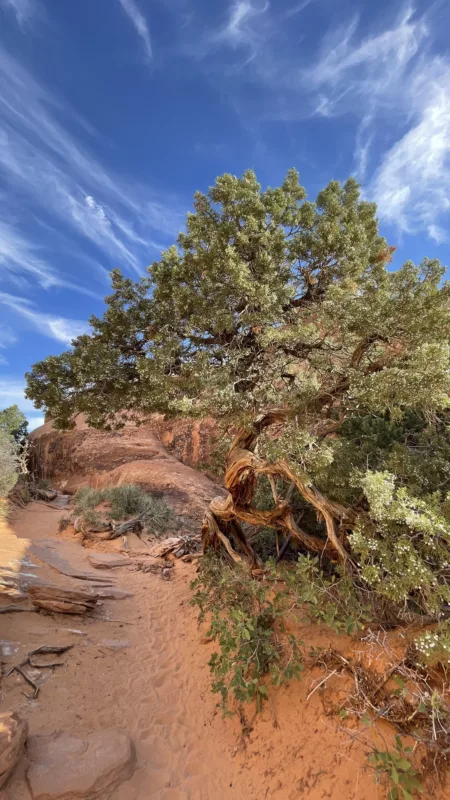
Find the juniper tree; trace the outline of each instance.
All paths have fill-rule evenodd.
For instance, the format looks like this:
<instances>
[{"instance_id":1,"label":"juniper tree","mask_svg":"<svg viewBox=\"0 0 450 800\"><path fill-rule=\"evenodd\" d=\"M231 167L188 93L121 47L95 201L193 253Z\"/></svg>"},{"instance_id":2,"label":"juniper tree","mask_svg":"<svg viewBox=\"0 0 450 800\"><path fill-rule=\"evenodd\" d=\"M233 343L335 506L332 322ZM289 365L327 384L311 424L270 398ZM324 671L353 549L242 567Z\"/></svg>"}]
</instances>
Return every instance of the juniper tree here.
<instances>
[{"instance_id":1,"label":"juniper tree","mask_svg":"<svg viewBox=\"0 0 450 800\"><path fill-rule=\"evenodd\" d=\"M379 234L375 205L361 199L356 181L332 182L310 203L293 170L289 170L281 187L262 190L253 172L220 176L207 194L197 193L184 231L138 283L113 270L112 289L103 318L91 317L92 333L78 337L69 351L37 363L28 376L28 396L62 428L71 427L73 415L82 411L92 426L106 429L123 425L122 412L140 417L151 412L197 416L210 414L238 431L228 455L226 477L229 498L211 503L203 528L205 546L225 546L231 558L255 558L240 522L262 524L297 539L302 548L350 565L364 583L395 603L413 599L429 612L441 613L449 602L450 534L449 338L450 334L449 285L443 282L444 269L437 260L425 259L418 267L409 261L395 271L390 266L393 250ZM270 508L257 508L254 488L264 476L274 496Z\"/></svg>"}]
</instances>

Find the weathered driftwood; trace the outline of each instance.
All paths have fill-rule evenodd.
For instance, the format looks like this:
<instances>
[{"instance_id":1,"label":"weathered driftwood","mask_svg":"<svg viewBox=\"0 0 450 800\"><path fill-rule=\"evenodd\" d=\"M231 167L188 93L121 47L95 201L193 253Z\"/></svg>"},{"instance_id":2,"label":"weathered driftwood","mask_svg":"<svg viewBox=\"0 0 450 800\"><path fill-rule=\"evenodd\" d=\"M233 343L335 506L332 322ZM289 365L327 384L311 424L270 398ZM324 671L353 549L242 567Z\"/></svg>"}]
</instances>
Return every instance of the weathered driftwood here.
<instances>
[{"instance_id":1,"label":"weathered driftwood","mask_svg":"<svg viewBox=\"0 0 450 800\"><path fill-rule=\"evenodd\" d=\"M273 410L256 419L252 430L241 429L237 434L228 453L225 485L229 493L226 498L217 497L212 500L203 520L201 535L204 553L210 548L217 550L224 549L232 561L241 562L242 558L233 547L232 541L236 542L253 570L258 564L257 557L240 524L244 522L252 525L270 527L294 539L309 551L327 555L331 558L345 562L349 559L342 536L337 527L344 528L349 510L325 497L318 489L295 474L287 462L282 460L272 464L263 460L253 453L259 434L269 426L284 421L291 411L282 408ZM297 489L304 499L314 508L319 519L324 520L327 536L326 540L312 535L301 528L295 518L295 513L290 501L293 488ZM275 508L262 511L252 506L258 475L265 475L271 485ZM283 478L292 488L283 499L277 495L275 478Z\"/></svg>"},{"instance_id":2,"label":"weathered driftwood","mask_svg":"<svg viewBox=\"0 0 450 800\"><path fill-rule=\"evenodd\" d=\"M39 585L35 585L28 589L29 596L35 608L57 613L78 614L82 615L93 611L99 599L99 595L94 591L66 589L57 586Z\"/></svg>"},{"instance_id":3,"label":"weathered driftwood","mask_svg":"<svg viewBox=\"0 0 450 800\"><path fill-rule=\"evenodd\" d=\"M152 547L149 552L150 555L156 557L163 557L169 553L179 548L183 543L183 539L180 537L169 537Z\"/></svg>"},{"instance_id":4,"label":"weathered driftwood","mask_svg":"<svg viewBox=\"0 0 450 800\"><path fill-rule=\"evenodd\" d=\"M144 527L143 523L139 517L137 517L121 523L113 525L112 530L108 538L111 540L118 538L123 535L133 532L139 535L142 531Z\"/></svg>"},{"instance_id":5,"label":"weathered driftwood","mask_svg":"<svg viewBox=\"0 0 450 800\"><path fill-rule=\"evenodd\" d=\"M74 647L74 645L56 646L46 646L44 645L34 650L30 651L25 659L18 664L11 667L4 677L7 677L15 671L22 676L25 681L33 688L33 694L28 699L36 699L39 693L40 688L30 676L25 671L23 667L30 666L34 669L54 668L58 666L62 666L64 662L42 663L36 662L34 657L40 655L40 656L53 655L61 655Z\"/></svg>"}]
</instances>

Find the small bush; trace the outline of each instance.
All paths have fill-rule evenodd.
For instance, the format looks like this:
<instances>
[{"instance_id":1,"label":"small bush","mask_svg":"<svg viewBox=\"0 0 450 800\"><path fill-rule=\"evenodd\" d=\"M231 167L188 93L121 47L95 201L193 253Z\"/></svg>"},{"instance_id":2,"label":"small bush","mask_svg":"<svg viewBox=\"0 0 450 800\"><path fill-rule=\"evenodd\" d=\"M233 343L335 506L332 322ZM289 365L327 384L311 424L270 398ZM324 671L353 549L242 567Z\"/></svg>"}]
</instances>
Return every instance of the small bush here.
<instances>
[{"instance_id":1,"label":"small bush","mask_svg":"<svg viewBox=\"0 0 450 800\"><path fill-rule=\"evenodd\" d=\"M213 677L212 691L221 694L223 712L230 713L229 701L232 697L239 703L256 700L258 710L263 700L268 696L265 680L269 675L273 685L279 685L294 678L299 678L303 668L299 642L283 630L282 618L286 611L287 596L285 592L274 592L271 584L257 582L243 569L231 568L211 552L202 559L199 577L191 584L195 593L191 602L199 608L199 621L204 620L207 613L211 615L210 627L207 635L218 643L220 650L212 655L209 664Z\"/></svg>"},{"instance_id":2,"label":"small bush","mask_svg":"<svg viewBox=\"0 0 450 800\"><path fill-rule=\"evenodd\" d=\"M426 667L433 667L440 666L448 669L450 666L450 622L447 620L434 628L433 630L427 630L416 638L414 643L416 655L420 663Z\"/></svg>"},{"instance_id":3,"label":"small bush","mask_svg":"<svg viewBox=\"0 0 450 800\"><path fill-rule=\"evenodd\" d=\"M154 533L166 531L173 523L173 514L171 510L163 500L143 491L139 486L132 484L127 484L119 486L100 489L95 489L88 487L83 487L79 489L75 497L74 516L82 516L87 524L98 527L102 522L102 516L96 509L102 502L110 503L110 508L106 513L106 518L117 521L123 521L135 517L140 517L146 528Z\"/></svg>"},{"instance_id":4,"label":"small bush","mask_svg":"<svg viewBox=\"0 0 450 800\"><path fill-rule=\"evenodd\" d=\"M376 771L378 777L386 776L392 787L388 794L388 800L411 800L414 795L423 793L423 788L420 779L420 775L410 760L410 756L412 752L412 748L404 747L400 737L397 734L395 749L383 751L376 750L369 756L369 760Z\"/></svg>"},{"instance_id":5,"label":"small bush","mask_svg":"<svg viewBox=\"0 0 450 800\"><path fill-rule=\"evenodd\" d=\"M18 479L18 469L19 465L18 450L18 446L13 437L6 432L0 429L0 497L6 497L15 485Z\"/></svg>"}]
</instances>

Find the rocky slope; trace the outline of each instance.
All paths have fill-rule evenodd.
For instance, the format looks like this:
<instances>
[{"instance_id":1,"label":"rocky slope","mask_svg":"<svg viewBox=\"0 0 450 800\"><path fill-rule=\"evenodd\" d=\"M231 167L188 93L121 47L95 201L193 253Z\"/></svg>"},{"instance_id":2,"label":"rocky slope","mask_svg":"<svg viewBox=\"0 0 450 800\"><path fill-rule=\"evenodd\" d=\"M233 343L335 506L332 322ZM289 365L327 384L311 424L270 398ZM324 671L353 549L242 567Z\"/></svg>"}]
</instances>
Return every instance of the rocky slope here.
<instances>
[{"instance_id":1,"label":"rocky slope","mask_svg":"<svg viewBox=\"0 0 450 800\"><path fill-rule=\"evenodd\" d=\"M134 483L164 498L177 514L200 520L205 509L212 498L224 491L204 474L192 468L207 458L210 444L214 436L214 422L210 420L193 421L185 420L174 422L165 420L160 415L154 415L146 424L139 426L132 424L117 432L104 432L90 429L80 415L73 431L63 433L55 430L51 422L47 422L31 434L32 450L32 469L36 477L50 479L53 485L70 492L82 485L100 487Z\"/></svg>"}]
</instances>

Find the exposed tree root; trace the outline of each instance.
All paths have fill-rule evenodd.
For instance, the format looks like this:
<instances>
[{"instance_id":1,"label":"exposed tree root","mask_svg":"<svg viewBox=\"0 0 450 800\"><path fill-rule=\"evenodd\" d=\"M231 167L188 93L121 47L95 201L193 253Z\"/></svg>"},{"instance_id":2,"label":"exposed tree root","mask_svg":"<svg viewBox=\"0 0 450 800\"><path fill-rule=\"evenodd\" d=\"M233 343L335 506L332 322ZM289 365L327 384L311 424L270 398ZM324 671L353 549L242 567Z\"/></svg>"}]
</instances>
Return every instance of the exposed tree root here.
<instances>
[{"instance_id":1,"label":"exposed tree root","mask_svg":"<svg viewBox=\"0 0 450 800\"><path fill-rule=\"evenodd\" d=\"M275 409L256 420L252 432L242 428L236 436L228 453L225 485L229 493L226 498L217 497L212 500L203 520L202 531L203 549L225 550L232 561L238 563L243 560L233 547L230 538L239 544L252 569L257 566L257 557L239 522L272 528L294 539L311 552L326 555L331 559L346 563L349 557L344 545L343 536L338 533L337 525L349 519L349 511L342 506L328 499L316 488L294 473L287 462L283 460L271 464L259 458L253 451L260 433L268 426L285 419L289 412L283 409ZM315 510L318 518L323 520L327 534L326 540L305 531L298 525L291 502L292 493L295 488ZM275 508L263 511L252 506L258 475L265 475L271 485ZM284 499L277 495L275 478L285 479L291 485Z\"/></svg>"}]
</instances>

